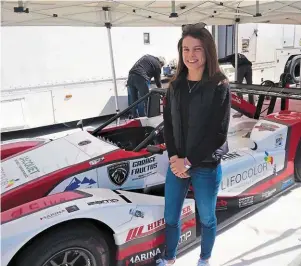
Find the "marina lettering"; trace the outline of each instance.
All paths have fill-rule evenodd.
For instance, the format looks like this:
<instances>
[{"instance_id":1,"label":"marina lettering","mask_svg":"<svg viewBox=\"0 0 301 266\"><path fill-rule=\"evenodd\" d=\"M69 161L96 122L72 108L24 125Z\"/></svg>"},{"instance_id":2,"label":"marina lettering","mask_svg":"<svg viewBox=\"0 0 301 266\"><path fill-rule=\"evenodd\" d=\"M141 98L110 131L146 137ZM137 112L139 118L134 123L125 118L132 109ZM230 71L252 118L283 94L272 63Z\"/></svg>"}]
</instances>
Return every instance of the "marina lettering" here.
<instances>
[{"instance_id":1,"label":"marina lettering","mask_svg":"<svg viewBox=\"0 0 301 266\"><path fill-rule=\"evenodd\" d=\"M233 187L232 186L248 179L252 179L255 175L255 177L259 174L263 173L263 172L267 171L268 167L267 163L264 163L260 164L242 172L232 176L226 179L222 180L221 185L221 189L224 190L229 187Z\"/></svg>"},{"instance_id":2,"label":"marina lettering","mask_svg":"<svg viewBox=\"0 0 301 266\"><path fill-rule=\"evenodd\" d=\"M140 254L135 256L136 257L131 257L130 262L132 263L136 263L151 259L152 259L157 256L157 255L161 253L160 249L158 248L151 250L145 253Z\"/></svg>"}]
</instances>

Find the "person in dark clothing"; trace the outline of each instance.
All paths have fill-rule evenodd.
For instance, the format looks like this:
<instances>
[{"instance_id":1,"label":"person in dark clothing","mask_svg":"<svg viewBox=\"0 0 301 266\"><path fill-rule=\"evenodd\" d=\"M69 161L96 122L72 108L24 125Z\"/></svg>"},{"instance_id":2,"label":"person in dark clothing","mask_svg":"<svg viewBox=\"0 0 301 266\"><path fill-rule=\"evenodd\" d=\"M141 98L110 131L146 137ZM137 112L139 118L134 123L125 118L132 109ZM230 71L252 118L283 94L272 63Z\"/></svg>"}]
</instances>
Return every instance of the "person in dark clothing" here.
<instances>
[{"instance_id":1,"label":"person in dark clothing","mask_svg":"<svg viewBox=\"0 0 301 266\"><path fill-rule=\"evenodd\" d=\"M149 88L151 79L154 78L157 87L160 88L162 87L161 82L161 69L165 63L165 59L162 57L157 57L150 55L145 55L139 59L133 66L130 70L127 82L128 96L128 104L129 106L149 92ZM139 104L137 109L132 109L131 112L132 117L146 116L147 101L144 101Z\"/></svg>"},{"instance_id":2,"label":"person in dark clothing","mask_svg":"<svg viewBox=\"0 0 301 266\"><path fill-rule=\"evenodd\" d=\"M197 266L208 266L215 240L217 223L215 211L218 192L222 177L221 159L228 151L227 135L229 126L231 105L231 98L229 82L219 68L214 39L208 30L201 25L196 24L183 27L182 37L178 43L179 56L177 72L171 81L167 92L163 111L164 125L164 137L170 164L167 171L165 187L165 209L164 213L165 225L165 255L156 262L158 266L174 265L176 258L176 252L181 231L180 219L184 200L191 182L193 187L196 203L201 223L202 236L200 257L197 262Z\"/></svg>"},{"instance_id":3,"label":"person in dark clothing","mask_svg":"<svg viewBox=\"0 0 301 266\"><path fill-rule=\"evenodd\" d=\"M246 56L242 54L238 53L238 57L237 76L237 83L242 84L244 78L246 79L246 83L248 84L252 84L252 62L248 60ZM225 63L231 63L231 64L235 69L235 54L232 54L218 60L218 62L222 64ZM254 104L254 96L252 95L248 95L248 97L249 103ZM241 113L237 113L233 116L236 117L241 117L242 115ZM243 94L241 93L237 93L237 97L243 98Z\"/></svg>"}]
</instances>

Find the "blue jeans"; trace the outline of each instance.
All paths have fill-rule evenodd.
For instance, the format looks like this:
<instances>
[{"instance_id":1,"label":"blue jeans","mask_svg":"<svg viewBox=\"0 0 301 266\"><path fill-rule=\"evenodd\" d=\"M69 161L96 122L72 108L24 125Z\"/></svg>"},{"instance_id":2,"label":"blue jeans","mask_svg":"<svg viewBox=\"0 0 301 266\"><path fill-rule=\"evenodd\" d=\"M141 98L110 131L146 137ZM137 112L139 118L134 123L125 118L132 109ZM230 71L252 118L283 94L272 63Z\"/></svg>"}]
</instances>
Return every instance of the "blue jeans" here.
<instances>
[{"instance_id":1,"label":"blue jeans","mask_svg":"<svg viewBox=\"0 0 301 266\"><path fill-rule=\"evenodd\" d=\"M146 95L149 91L150 85L150 81L146 81L143 77L139 76L140 75L131 74L128 79L127 85L128 99L128 105L130 106L140 98ZM148 100L146 98L145 100L141 102L134 108L132 108L130 112L133 117L134 118L139 117L143 117L147 115L147 104Z\"/></svg>"},{"instance_id":2,"label":"blue jeans","mask_svg":"<svg viewBox=\"0 0 301 266\"><path fill-rule=\"evenodd\" d=\"M215 211L218 191L222 176L222 172L221 165L219 165L215 168L197 168L189 170L190 178L182 179L174 175L169 166L166 178L165 191L165 210L164 215L166 227L165 235L166 239L165 243L166 247L165 254L165 259L170 260L175 259L176 253L181 231L180 216L184 200L187 194L188 189L191 181L194 191L194 195L201 223L201 259L210 259L216 235L217 221Z\"/></svg>"}]
</instances>

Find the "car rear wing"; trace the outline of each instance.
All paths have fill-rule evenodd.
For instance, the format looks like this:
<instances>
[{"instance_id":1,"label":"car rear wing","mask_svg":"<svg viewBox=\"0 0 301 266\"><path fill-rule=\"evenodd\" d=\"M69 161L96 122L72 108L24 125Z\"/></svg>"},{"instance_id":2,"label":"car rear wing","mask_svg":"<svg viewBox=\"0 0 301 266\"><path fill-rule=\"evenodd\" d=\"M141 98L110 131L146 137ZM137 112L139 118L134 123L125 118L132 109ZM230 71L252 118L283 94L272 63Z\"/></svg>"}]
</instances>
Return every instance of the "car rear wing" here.
<instances>
[{"instance_id":1,"label":"car rear wing","mask_svg":"<svg viewBox=\"0 0 301 266\"><path fill-rule=\"evenodd\" d=\"M230 86L232 94L232 108L251 118L259 119L263 108L264 101L268 96L270 101L267 110L267 114L274 112L276 102L278 97L280 99L280 110L287 110L288 108L289 99L297 100L301 100L301 88L288 88L273 86L253 85L255 84L250 85L244 84L230 83ZM256 105L251 104L243 99L241 99L234 94L234 92L239 93L251 95L259 95L259 97Z\"/></svg>"}]
</instances>

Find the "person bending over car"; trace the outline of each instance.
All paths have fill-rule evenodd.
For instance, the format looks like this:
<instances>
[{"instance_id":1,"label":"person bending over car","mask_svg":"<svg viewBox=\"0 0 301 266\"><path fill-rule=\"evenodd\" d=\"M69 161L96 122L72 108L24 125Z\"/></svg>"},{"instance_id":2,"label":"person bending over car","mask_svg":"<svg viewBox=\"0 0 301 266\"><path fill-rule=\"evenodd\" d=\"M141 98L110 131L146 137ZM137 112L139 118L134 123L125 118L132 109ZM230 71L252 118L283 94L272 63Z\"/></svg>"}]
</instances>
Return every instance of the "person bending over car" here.
<instances>
[{"instance_id":1,"label":"person bending over car","mask_svg":"<svg viewBox=\"0 0 301 266\"><path fill-rule=\"evenodd\" d=\"M164 136L170 164L167 172L165 188L165 208L164 215L166 227L165 236L165 256L157 261L158 266L174 265L176 258L176 252L181 230L180 223L181 208L191 182L202 228L201 253L195 265L202 266L208 266L216 236L217 221L215 211L217 196L222 176L221 157L228 152L227 136L230 118L231 99L228 80L219 69L215 44L212 36L202 23L184 26L178 45L179 53L177 72L171 82L166 94L166 101L163 112L164 122Z\"/></svg>"},{"instance_id":2,"label":"person bending over car","mask_svg":"<svg viewBox=\"0 0 301 266\"><path fill-rule=\"evenodd\" d=\"M160 88L162 87L161 82L161 69L165 63L165 59L162 57L157 57L150 55L145 55L139 59L130 70L127 82L128 98L128 104L129 106L140 98L149 93L149 88L151 79L154 78L157 87ZM131 112L131 116L134 118L140 116L146 116L146 106L147 101L144 101L139 104L137 109L132 108Z\"/></svg>"},{"instance_id":3,"label":"person bending over car","mask_svg":"<svg viewBox=\"0 0 301 266\"><path fill-rule=\"evenodd\" d=\"M246 56L242 54L238 53L237 75L237 82L238 84L242 84L244 79L246 79L246 83L251 85L252 83L252 62L248 60ZM231 64L235 69L235 54L231 54L223 58L218 59L219 64L220 63L231 63ZM252 95L248 95L248 99L249 103L254 104L254 96ZM233 115L233 117L240 117L243 115L242 114L238 112ZM242 99L243 99L243 94L241 93L237 93L237 96Z\"/></svg>"}]
</instances>

